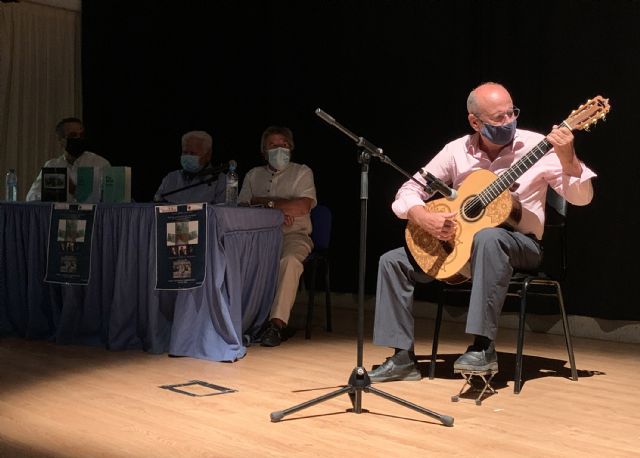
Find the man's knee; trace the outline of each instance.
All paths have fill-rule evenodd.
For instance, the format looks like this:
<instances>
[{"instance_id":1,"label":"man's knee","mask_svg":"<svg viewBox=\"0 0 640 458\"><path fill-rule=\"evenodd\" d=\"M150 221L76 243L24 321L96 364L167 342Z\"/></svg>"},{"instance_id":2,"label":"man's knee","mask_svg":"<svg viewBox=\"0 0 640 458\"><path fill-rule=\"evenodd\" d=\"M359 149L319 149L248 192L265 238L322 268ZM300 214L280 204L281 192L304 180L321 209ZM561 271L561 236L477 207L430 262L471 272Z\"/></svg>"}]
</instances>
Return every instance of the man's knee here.
<instances>
[{"instance_id":1,"label":"man's knee","mask_svg":"<svg viewBox=\"0 0 640 458\"><path fill-rule=\"evenodd\" d=\"M498 247L501 245L501 241L505 230L500 228L484 228L476 233L473 239L473 245L474 249L489 247Z\"/></svg>"},{"instance_id":2,"label":"man's knee","mask_svg":"<svg viewBox=\"0 0 640 458\"><path fill-rule=\"evenodd\" d=\"M392 250L387 252L380 256L378 266L379 272L398 272L398 266L402 264L402 253L397 250Z\"/></svg>"},{"instance_id":3,"label":"man's knee","mask_svg":"<svg viewBox=\"0 0 640 458\"><path fill-rule=\"evenodd\" d=\"M292 254L289 254L282 256L280 260L280 265L286 267L293 267L302 269L303 264L302 263L298 258L298 257Z\"/></svg>"},{"instance_id":4,"label":"man's knee","mask_svg":"<svg viewBox=\"0 0 640 458\"><path fill-rule=\"evenodd\" d=\"M389 251L380 256L379 261L379 265L382 266L387 266L395 263L396 256L394 255L394 251Z\"/></svg>"}]
</instances>

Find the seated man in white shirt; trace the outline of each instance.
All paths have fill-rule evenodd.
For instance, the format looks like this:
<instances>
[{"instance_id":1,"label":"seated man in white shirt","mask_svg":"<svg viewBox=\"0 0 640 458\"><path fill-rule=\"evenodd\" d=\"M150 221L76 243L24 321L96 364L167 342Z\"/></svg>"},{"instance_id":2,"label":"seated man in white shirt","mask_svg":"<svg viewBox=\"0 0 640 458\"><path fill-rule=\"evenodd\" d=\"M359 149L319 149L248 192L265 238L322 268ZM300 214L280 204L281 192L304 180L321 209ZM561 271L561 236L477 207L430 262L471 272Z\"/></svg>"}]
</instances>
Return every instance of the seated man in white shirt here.
<instances>
[{"instance_id":1,"label":"seated man in white shirt","mask_svg":"<svg viewBox=\"0 0 640 458\"><path fill-rule=\"evenodd\" d=\"M55 131L60 145L63 151L61 156L46 161L43 167L66 167L68 170L69 197L73 199L75 195L76 175L78 167L93 167L100 168L110 166L109 161L94 153L86 151L85 131L81 119L71 117L63 119L57 123ZM42 173L39 172L26 197L26 201L37 201L41 200L41 191Z\"/></svg>"},{"instance_id":2,"label":"seated man in white shirt","mask_svg":"<svg viewBox=\"0 0 640 458\"><path fill-rule=\"evenodd\" d=\"M182 169L175 170L166 175L155 194L154 201L176 203L204 202L217 204L225 202L226 175L218 168L212 166L210 162L212 155L212 137L205 131L191 131L184 134L182 138L182 150L181 161ZM178 192L171 192L190 185L196 185Z\"/></svg>"},{"instance_id":3,"label":"seated man in white shirt","mask_svg":"<svg viewBox=\"0 0 640 458\"><path fill-rule=\"evenodd\" d=\"M238 199L240 203L259 205L280 210L284 214L283 235L283 243L281 253L277 288L268 323L261 339L261 346L272 347L277 346L288 337L286 328L295 300L300 277L303 272L303 262L313 248L313 243L310 237L312 226L310 216L311 209L316 206L316 192L312 170L308 166L290 161L291 155L294 149L294 143L292 131L285 127L271 126L264 131L261 141L261 152L267 164L251 169L246 175Z\"/></svg>"}]
</instances>

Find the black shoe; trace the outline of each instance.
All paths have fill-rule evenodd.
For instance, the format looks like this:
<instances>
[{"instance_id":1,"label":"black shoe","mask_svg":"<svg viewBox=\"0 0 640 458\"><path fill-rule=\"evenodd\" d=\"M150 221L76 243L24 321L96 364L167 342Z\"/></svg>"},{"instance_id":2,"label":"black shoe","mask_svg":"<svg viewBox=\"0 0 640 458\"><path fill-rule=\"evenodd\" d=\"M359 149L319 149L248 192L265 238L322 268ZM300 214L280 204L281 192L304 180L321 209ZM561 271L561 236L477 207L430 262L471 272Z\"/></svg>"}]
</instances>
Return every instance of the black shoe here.
<instances>
[{"instance_id":1,"label":"black shoe","mask_svg":"<svg viewBox=\"0 0 640 458\"><path fill-rule=\"evenodd\" d=\"M261 346L271 347L275 347L280 345L283 340L286 340L286 338L283 339L282 333L282 329L273 323L270 322L267 328L261 337Z\"/></svg>"},{"instance_id":2,"label":"black shoe","mask_svg":"<svg viewBox=\"0 0 640 458\"><path fill-rule=\"evenodd\" d=\"M497 354L495 349L495 345L492 341L487 350L479 350L471 345L467 350L467 352L460 356L454 363L454 372L469 371L490 371L497 372L498 370Z\"/></svg>"},{"instance_id":3,"label":"black shoe","mask_svg":"<svg viewBox=\"0 0 640 458\"><path fill-rule=\"evenodd\" d=\"M416 363L413 361L406 363L402 363L398 362L398 357L395 355L386 359L386 361L375 369L368 373L371 382L407 381L417 381L422 379L421 374L417 367Z\"/></svg>"}]
</instances>

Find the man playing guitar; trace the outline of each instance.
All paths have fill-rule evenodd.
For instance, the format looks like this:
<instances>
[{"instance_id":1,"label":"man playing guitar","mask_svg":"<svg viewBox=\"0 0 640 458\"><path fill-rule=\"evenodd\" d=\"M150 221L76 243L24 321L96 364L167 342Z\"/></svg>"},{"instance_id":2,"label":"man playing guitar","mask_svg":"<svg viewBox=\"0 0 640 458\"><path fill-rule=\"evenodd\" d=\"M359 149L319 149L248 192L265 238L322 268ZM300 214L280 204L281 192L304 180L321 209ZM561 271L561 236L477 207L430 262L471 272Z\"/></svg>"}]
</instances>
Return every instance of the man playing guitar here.
<instances>
[{"instance_id":1,"label":"man playing guitar","mask_svg":"<svg viewBox=\"0 0 640 458\"><path fill-rule=\"evenodd\" d=\"M416 269L404 247L390 251L381 256L379 265L373 340L375 344L395 348L395 354L368 374L372 382L400 380L419 380L421 376L415 361L412 306L415 281L425 283L436 278L452 282L455 276L471 277L472 286L465 332L474 336L474 342L454 364L455 371L498 371L497 356L494 343L500 314L507 292L508 285L514 269L532 269L540 264L542 253L539 242L543 233L546 190L549 185L573 205L586 205L592 200L593 192L591 181L596 175L579 160L574 149L572 127L566 120L559 126L554 126L547 136L517 128L517 120L520 110L514 106L510 94L502 85L490 82L480 85L471 92L467 100L468 120L474 132L448 143L423 169L459 191L454 205L424 203L430 197L420 185L411 180L404 183L397 193L392 208L397 217L408 220L408 247L422 269ZM515 208L522 210L509 229L501 224L504 211L511 212ZM421 260L412 247L428 239L426 251ZM472 211L474 204L483 210L480 215ZM419 173L414 177L424 182Z\"/></svg>"}]
</instances>

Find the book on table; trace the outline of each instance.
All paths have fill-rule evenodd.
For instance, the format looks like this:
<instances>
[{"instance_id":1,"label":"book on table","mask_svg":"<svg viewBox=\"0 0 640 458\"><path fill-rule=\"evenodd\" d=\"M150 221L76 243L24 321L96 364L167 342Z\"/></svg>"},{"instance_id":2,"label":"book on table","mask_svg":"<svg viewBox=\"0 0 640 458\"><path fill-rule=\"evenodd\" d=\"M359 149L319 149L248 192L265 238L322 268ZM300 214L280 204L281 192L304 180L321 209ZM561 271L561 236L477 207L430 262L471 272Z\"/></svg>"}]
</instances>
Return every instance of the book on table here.
<instances>
[{"instance_id":1,"label":"book on table","mask_svg":"<svg viewBox=\"0 0 640 458\"><path fill-rule=\"evenodd\" d=\"M131 201L131 168L126 166L112 166L103 168L102 201L106 203L127 203Z\"/></svg>"},{"instance_id":2,"label":"book on table","mask_svg":"<svg viewBox=\"0 0 640 458\"><path fill-rule=\"evenodd\" d=\"M75 196L76 201L80 203L97 203L101 201L102 187L102 167L88 167L82 166L77 168Z\"/></svg>"},{"instance_id":3,"label":"book on table","mask_svg":"<svg viewBox=\"0 0 640 458\"><path fill-rule=\"evenodd\" d=\"M48 202L67 202L68 194L68 178L67 180L68 171L66 167L43 167L41 170L42 177L41 182L41 201Z\"/></svg>"}]
</instances>

